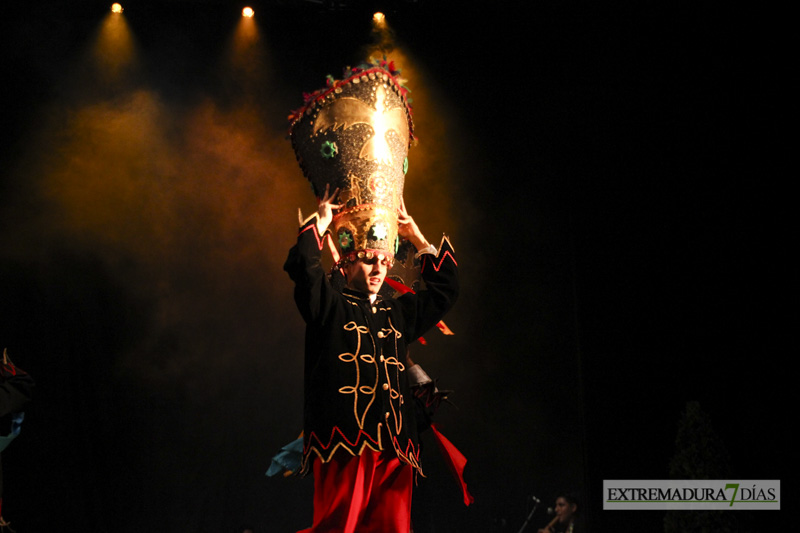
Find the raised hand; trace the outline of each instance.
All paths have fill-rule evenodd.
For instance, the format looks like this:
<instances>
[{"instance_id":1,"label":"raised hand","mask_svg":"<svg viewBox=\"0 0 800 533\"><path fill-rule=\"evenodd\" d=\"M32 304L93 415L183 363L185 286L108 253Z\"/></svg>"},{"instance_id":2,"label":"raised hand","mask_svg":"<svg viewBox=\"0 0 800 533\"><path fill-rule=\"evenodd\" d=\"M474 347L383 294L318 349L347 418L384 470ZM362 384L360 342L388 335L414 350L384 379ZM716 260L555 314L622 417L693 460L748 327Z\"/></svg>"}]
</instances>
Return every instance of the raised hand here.
<instances>
[{"instance_id":1,"label":"raised hand","mask_svg":"<svg viewBox=\"0 0 800 533\"><path fill-rule=\"evenodd\" d=\"M414 220L408 213L403 199L402 197L398 211L398 234L402 237L408 240L419 250L426 248L429 244Z\"/></svg>"},{"instance_id":2,"label":"raised hand","mask_svg":"<svg viewBox=\"0 0 800 533\"><path fill-rule=\"evenodd\" d=\"M336 188L331 194L329 191L330 187L327 183L323 197L319 199L317 228L320 235L324 233L332 221L333 217L333 211L342 208L341 204L333 203L339 193L339 188Z\"/></svg>"}]
</instances>

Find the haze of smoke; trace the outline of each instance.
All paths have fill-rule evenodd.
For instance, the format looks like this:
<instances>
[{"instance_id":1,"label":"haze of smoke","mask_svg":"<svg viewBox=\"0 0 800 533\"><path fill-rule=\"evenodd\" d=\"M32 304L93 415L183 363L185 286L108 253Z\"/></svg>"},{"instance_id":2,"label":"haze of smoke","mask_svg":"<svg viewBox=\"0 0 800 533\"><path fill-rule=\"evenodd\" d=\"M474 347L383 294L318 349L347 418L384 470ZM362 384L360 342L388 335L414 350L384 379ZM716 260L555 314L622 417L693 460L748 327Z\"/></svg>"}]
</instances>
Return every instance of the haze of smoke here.
<instances>
[{"instance_id":1,"label":"haze of smoke","mask_svg":"<svg viewBox=\"0 0 800 533\"><path fill-rule=\"evenodd\" d=\"M40 156L42 195L50 209L43 223L59 246L80 248L101 256L112 275L123 277L137 299L147 301L152 310L151 322L126 358L128 365L142 365L142 376L152 376L149 365L156 364L162 380L173 381L193 367L198 376L214 372L249 349L274 354L280 351L269 345L270 339L283 338L285 329L270 319L274 306L265 302L291 302L290 287L281 266L295 233L295 208L308 200L306 183L300 174L288 144L279 133L266 131L251 108L221 112L210 99L181 116L172 115L153 92L137 91L121 101L97 103L68 113L63 127L45 134L47 150ZM202 380L195 385L201 389L209 385Z\"/></svg>"}]
</instances>

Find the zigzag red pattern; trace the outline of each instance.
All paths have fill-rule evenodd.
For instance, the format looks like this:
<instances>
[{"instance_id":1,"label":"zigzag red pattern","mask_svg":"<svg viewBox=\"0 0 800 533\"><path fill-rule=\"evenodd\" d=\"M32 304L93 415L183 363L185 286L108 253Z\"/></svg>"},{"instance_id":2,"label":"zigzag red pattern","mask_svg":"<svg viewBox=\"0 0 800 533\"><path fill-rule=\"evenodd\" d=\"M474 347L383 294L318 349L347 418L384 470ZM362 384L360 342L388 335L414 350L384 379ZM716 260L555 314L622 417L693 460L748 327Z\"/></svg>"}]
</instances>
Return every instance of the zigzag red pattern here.
<instances>
[{"instance_id":1,"label":"zigzag red pattern","mask_svg":"<svg viewBox=\"0 0 800 533\"><path fill-rule=\"evenodd\" d=\"M319 250L322 251L323 247L324 240L319 237L318 231L316 227L316 223L312 223L301 229L298 236L310 229L313 229L314 235L318 243Z\"/></svg>"},{"instance_id":2,"label":"zigzag red pattern","mask_svg":"<svg viewBox=\"0 0 800 533\"><path fill-rule=\"evenodd\" d=\"M309 434L307 449L314 447L310 442L313 438L322 450L327 450L334 441L335 435L333 434L338 433L343 441L347 443L349 446L354 447L362 441L362 436L365 437L370 441L377 446L380 445L371 436L362 430L359 431L359 435L354 442L349 441L340 429L336 426L332 428L331 436L326 446L315 433L314 431Z\"/></svg>"},{"instance_id":3,"label":"zigzag red pattern","mask_svg":"<svg viewBox=\"0 0 800 533\"><path fill-rule=\"evenodd\" d=\"M309 433L307 444L304 449L304 455L306 455L313 449L321 456L320 450L326 454L331 446L334 442L336 432L342 439L337 444L344 442L348 444L349 448L345 447L349 453L355 455L354 450L365 445L367 441L375 446L368 446L377 451L380 447L378 442L374 440L371 436L362 430L360 430L357 439L353 442L347 439L340 429L335 426L332 430L330 438L326 446L314 432ZM415 446L410 439L404 452L399 452L400 456L405 457L410 464L416 468L419 468L419 456L421 452L420 448ZM395 450L402 449L394 435L392 438ZM312 439L316 444L312 444Z\"/></svg>"},{"instance_id":4,"label":"zigzag red pattern","mask_svg":"<svg viewBox=\"0 0 800 533\"><path fill-rule=\"evenodd\" d=\"M409 459L409 463L417 467L419 466L419 456L421 451L419 446L415 448L413 442L409 439L407 448L404 453L400 453ZM396 450L400 449L400 445L396 438L393 435L392 439L395 445ZM409 453L409 447L411 450Z\"/></svg>"},{"instance_id":5,"label":"zigzag red pattern","mask_svg":"<svg viewBox=\"0 0 800 533\"><path fill-rule=\"evenodd\" d=\"M430 260L432 266L437 272L440 270L441 266L445 259L449 256L455 265L458 266L458 264L453 255L449 251L445 251L445 252L442 256L437 264ZM422 266L421 271L423 271L428 261L424 261ZM429 253L425 255L430 255Z\"/></svg>"}]
</instances>

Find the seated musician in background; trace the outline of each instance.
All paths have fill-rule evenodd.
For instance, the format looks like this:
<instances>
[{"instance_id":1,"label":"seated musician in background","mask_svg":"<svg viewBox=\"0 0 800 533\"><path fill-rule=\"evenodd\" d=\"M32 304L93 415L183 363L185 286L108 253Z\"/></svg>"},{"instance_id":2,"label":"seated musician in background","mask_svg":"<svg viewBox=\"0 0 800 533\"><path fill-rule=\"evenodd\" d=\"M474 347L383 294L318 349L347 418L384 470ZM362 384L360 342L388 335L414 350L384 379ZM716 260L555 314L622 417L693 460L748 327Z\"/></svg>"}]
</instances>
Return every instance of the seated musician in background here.
<instances>
[{"instance_id":1,"label":"seated musician in background","mask_svg":"<svg viewBox=\"0 0 800 533\"><path fill-rule=\"evenodd\" d=\"M578 518L578 514L579 508L577 496L573 494L563 493L556 498L555 511L556 515L550 523L543 528L538 530L538 533L580 533L581 530Z\"/></svg>"}]
</instances>

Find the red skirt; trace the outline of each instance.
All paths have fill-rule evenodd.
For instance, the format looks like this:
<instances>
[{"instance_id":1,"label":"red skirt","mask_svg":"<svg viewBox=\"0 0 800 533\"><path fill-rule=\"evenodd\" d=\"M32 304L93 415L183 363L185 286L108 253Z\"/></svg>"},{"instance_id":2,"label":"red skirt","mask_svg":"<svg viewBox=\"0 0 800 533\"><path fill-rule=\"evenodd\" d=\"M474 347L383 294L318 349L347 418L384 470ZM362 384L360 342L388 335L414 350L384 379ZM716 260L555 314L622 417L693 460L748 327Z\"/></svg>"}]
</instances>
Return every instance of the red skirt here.
<instances>
[{"instance_id":1,"label":"red skirt","mask_svg":"<svg viewBox=\"0 0 800 533\"><path fill-rule=\"evenodd\" d=\"M297 533L409 533L411 526L410 514L413 483L413 468L396 457L393 452L376 452L366 448L361 455L354 457L344 453L338 453L327 463L323 463L318 459L314 460L313 470L315 491L313 526Z\"/></svg>"}]
</instances>

